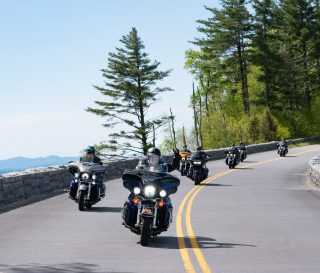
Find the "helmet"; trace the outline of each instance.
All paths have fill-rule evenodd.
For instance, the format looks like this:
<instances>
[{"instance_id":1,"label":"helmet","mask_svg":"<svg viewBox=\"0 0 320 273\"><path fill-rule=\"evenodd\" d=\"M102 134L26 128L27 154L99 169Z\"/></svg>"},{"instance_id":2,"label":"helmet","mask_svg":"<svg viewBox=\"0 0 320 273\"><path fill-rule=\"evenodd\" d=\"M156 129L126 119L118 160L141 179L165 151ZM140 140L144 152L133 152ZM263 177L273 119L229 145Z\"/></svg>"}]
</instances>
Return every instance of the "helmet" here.
<instances>
[{"instance_id":1,"label":"helmet","mask_svg":"<svg viewBox=\"0 0 320 273\"><path fill-rule=\"evenodd\" d=\"M243 145L243 143L244 142L240 141L239 145Z\"/></svg>"},{"instance_id":2,"label":"helmet","mask_svg":"<svg viewBox=\"0 0 320 273\"><path fill-rule=\"evenodd\" d=\"M160 150L158 148L152 147L151 149L150 147L147 153L148 159L151 168L152 167L155 171L158 168L159 164L159 162L161 154Z\"/></svg>"},{"instance_id":3,"label":"helmet","mask_svg":"<svg viewBox=\"0 0 320 273\"><path fill-rule=\"evenodd\" d=\"M202 147L200 145L198 148L197 146L197 151L201 151L202 149Z\"/></svg>"},{"instance_id":4,"label":"helmet","mask_svg":"<svg viewBox=\"0 0 320 273\"><path fill-rule=\"evenodd\" d=\"M88 146L87 151L86 149L87 154L91 153L95 153L95 149L94 146Z\"/></svg>"},{"instance_id":5,"label":"helmet","mask_svg":"<svg viewBox=\"0 0 320 273\"><path fill-rule=\"evenodd\" d=\"M150 154L154 154L159 156L160 157L161 156L161 152L158 148L154 147L152 147L148 149L147 153L148 157Z\"/></svg>"},{"instance_id":6,"label":"helmet","mask_svg":"<svg viewBox=\"0 0 320 273\"><path fill-rule=\"evenodd\" d=\"M187 144L185 144L184 143L183 148L187 148Z\"/></svg>"}]
</instances>

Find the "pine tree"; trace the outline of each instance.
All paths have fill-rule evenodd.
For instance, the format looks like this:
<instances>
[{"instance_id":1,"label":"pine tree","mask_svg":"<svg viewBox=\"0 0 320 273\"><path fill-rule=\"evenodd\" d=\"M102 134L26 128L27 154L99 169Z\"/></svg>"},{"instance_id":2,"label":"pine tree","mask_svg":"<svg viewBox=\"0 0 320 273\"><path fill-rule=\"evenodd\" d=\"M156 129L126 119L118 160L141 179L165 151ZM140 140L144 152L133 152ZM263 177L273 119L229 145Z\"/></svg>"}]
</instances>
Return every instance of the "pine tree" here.
<instances>
[{"instance_id":1,"label":"pine tree","mask_svg":"<svg viewBox=\"0 0 320 273\"><path fill-rule=\"evenodd\" d=\"M205 7L212 13L212 17L207 20L198 20L197 22L202 25L198 27L198 31L205 34L205 38L199 38L193 43L200 46L203 52L210 54L211 58L218 58L224 63L224 67L230 72L224 76L227 76L236 82L241 82L241 87L244 113L248 114L250 113L250 109L248 85L248 49L251 32L250 16L246 6L246 0L221 0L222 9L220 9Z\"/></svg>"},{"instance_id":2,"label":"pine tree","mask_svg":"<svg viewBox=\"0 0 320 273\"><path fill-rule=\"evenodd\" d=\"M105 87L93 86L100 92L107 97L105 101L94 101L101 108L93 108L89 107L85 110L108 119L104 126L109 127L122 123L129 129L110 134L111 140L103 147L115 151L119 149L123 151L129 150L134 151L142 151L146 154L148 147L152 145L150 141L153 131L153 126L160 127L168 120L165 116L152 119L147 119L147 112L151 105L157 101L160 93L173 90L168 87L160 88L155 86L157 81L162 80L170 74L170 70L162 71L157 70L160 63L156 61L152 62L149 60L148 55L144 50L144 45L135 28L132 28L129 34L122 37L119 41L123 44L123 48L116 48L116 53L109 53L107 68L102 70L102 75L106 80Z\"/></svg>"},{"instance_id":3,"label":"pine tree","mask_svg":"<svg viewBox=\"0 0 320 273\"><path fill-rule=\"evenodd\" d=\"M254 35L252 40L251 57L253 64L258 65L262 71L262 75L257 79L265 84L263 95L262 93L260 100L255 103L261 104L270 109L275 108L282 103L277 100L276 91L279 89L276 81L277 75L281 66L281 59L279 55L279 47L281 46L279 42L279 36L277 32L279 21L277 17L278 13L278 8L273 0L253 0L253 7L255 11L253 18L254 22L253 27L254 31Z\"/></svg>"}]
</instances>

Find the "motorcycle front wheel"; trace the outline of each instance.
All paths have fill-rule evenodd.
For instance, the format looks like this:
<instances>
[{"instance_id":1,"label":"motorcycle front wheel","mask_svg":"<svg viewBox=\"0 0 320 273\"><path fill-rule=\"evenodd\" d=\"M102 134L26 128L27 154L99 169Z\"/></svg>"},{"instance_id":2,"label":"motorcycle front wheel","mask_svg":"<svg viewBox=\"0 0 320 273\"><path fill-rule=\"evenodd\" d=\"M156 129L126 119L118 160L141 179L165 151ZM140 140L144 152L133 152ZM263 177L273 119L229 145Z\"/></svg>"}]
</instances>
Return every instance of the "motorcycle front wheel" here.
<instances>
[{"instance_id":1,"label":"motorcycle front wheel","mask_svg":"<svg viewBox=\"0 0 320 273\"><path fill-rule=\"evenodd\" d=\"M147 246L150 235L150 230L152 222L152 218L146 217L142 219L142 225L141 229L140 244L143 246Z\"/></svg>"},{"instance_id":2,"label":"motorcycle front wheel","mask_svg":"<svg viewBox=\"0 0 320 273\"><path fill-rule=\"evenodd\" d=\"M84 191L80 191L79 196L79 204L78 202L79 206L79 210L82 211L85 209L85 203L84 199L85 197L85 193Z\"/></svg>"}]
</instances>

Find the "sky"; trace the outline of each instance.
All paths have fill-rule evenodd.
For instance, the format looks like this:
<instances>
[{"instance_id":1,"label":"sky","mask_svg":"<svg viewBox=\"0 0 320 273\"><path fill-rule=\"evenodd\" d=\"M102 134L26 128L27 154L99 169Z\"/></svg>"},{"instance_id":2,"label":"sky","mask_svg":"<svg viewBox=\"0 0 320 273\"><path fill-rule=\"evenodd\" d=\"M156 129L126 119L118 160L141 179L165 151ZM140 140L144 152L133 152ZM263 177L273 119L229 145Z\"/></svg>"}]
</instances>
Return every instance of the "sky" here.
<instances>
[{"instance_id":1,"label":"sky","mask_svg":"<svg viewBox=\"0 0 320 273\"><path fill-rule=\"evenodd\" d=\"M172 69L171 75L157 84L161 87L169 86L174 92L161 93L161 101L152 106L150 115L169 114L170 106L176 118L175 123L178 128L184 126L189 131L193 125L192 108L188 107L192 90L193 77L184 67L185 51L190 48L197 49L189 42L200 36L197 30L196 20L209 18L210 14L203 6L218 7L218 0L165 0L159 1L141 0L0 0L0 97L1 101L0 114L0 160L18 156L33 157L42 157L50 155L69 156L78 156L85 147L107 140L110 132L118 130L103 127L104 119L86 111L86 107L96 107L94 101L105 99L92 85L103 86L104 80L100 70L107 67L108 52L115 52L116 47L123 47L119 41L123 35L127 35L134 26L137 30L151 61L156 60L161 63L159 70ZM157 135L157 146L161 143L166 135L160 130Z\"/></svg>"}]
</instances>

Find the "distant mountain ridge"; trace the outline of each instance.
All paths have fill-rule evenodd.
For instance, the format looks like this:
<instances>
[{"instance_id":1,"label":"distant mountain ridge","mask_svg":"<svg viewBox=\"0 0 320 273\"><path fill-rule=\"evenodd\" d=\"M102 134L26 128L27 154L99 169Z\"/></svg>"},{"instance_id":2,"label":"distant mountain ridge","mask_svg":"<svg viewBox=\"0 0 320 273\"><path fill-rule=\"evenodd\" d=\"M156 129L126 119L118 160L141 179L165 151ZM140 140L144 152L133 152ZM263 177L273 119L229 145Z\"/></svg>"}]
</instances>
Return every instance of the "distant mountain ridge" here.
<instances>
[{"instance_id":1,"label":"distant mountain ridge","mask_svg":"<svg viewBox=\"0 0 320 273\"><path fill-rule=\"evenodd\" d=\"M52 155L51 156L34 158L20 157L16 157L8 159L2 160L0 160L0 173L5 173L17 171L22 171L30 168L45 167L53 166L58 165L65 165L70 161L75 161L79 159L79 157L63 157Z\"/></svg>"}]
</instances>

